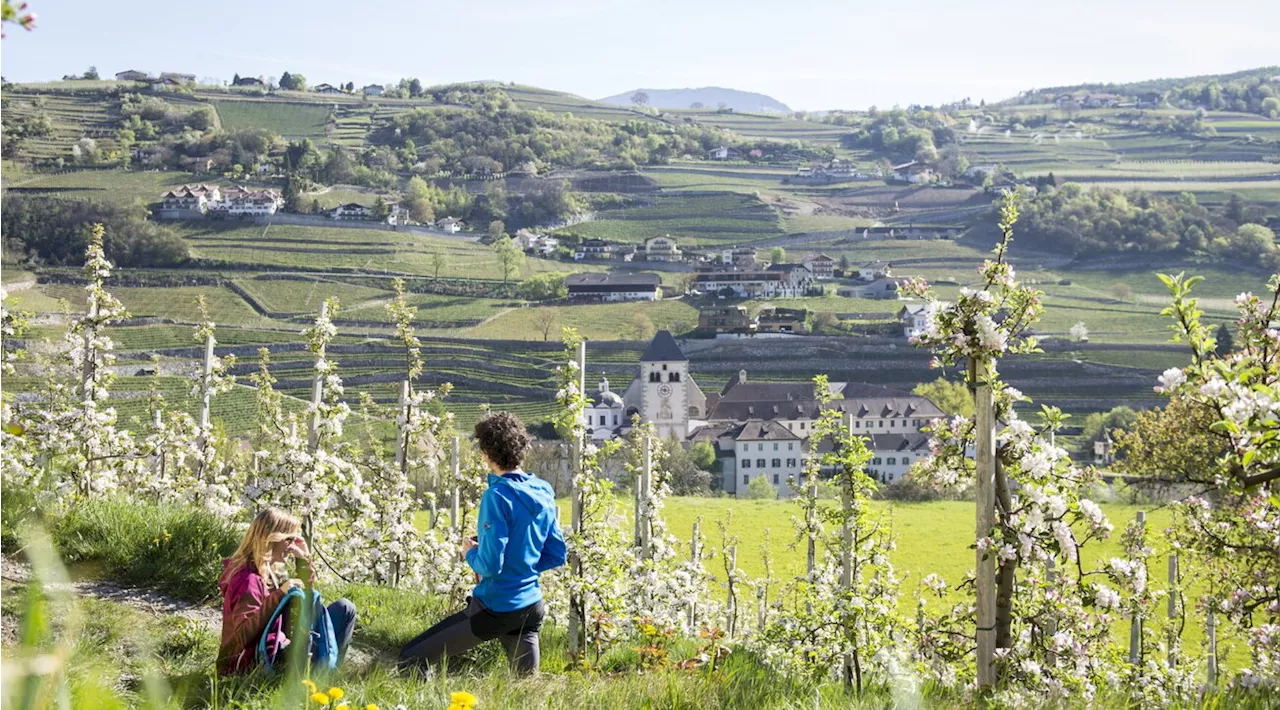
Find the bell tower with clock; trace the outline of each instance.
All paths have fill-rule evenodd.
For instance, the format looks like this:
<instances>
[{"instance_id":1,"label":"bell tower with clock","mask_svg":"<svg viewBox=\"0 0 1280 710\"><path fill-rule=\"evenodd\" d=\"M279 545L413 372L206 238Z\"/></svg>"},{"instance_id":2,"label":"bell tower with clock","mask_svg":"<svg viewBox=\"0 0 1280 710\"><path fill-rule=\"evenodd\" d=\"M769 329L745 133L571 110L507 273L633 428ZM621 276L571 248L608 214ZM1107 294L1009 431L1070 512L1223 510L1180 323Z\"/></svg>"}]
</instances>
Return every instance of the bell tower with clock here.
<instances>
[{"instance_id":1,"label":"bell tower with clock","mask_svg":"<svg viewBox=\"0 0 1280 710\"><path fill-rule=\"evenodd\" d=\"M674 437L682 441L688 436L690 399L688 395L689 387L693 384L688 372L688 361L669 331L659 330L640 359L640 416L643 422L653 424L658 435L663 438Z\"/></svg>"}]
</instances>

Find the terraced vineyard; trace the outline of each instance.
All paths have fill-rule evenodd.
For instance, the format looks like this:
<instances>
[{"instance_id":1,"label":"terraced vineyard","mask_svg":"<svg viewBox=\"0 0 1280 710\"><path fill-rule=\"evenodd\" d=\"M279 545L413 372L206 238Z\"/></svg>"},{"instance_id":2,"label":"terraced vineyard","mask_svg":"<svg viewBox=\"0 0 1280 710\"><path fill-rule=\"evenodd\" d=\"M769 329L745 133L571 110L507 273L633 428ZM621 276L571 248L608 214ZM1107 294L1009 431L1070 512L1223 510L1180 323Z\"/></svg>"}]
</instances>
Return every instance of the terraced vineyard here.
<instances>
[{"instance_id":1,"label":"terraced vineyard","mask_svg":"<svg viewBox=\"0 0 1280 710\"><path fill-rule=\"evenodd\" d=\"M82 137L91 137L105 154L119 149L114 136L121 118L114 101L108 101L101 89L87 86L73 88L61 87L56 90L29 87L5 89L5 112L14 117L20 117L39 112L49 116L55 130L52 135L27 141L23 146L23 155L29 158L44 159L61 157L71 161L71 146ZM96 82L65 82L65 84L96 84Z\"/></svg>"},{"instance_id":2,"label":"terraced vineyard","mask_svg":"<svg viewBox=\"0 0 1280 710\"><path fill-rule=\"evenodd\" d=\"M233 131L248 129L265 129L287 138L316 138L324 136L327 123L332 112L330 108L317 103L305 102L267 102L252 100L225 99L212 102L224 130Z\"/></svg>"},{"instance_id":3,"label":"terraced vineyard","mask_svg":"<svg viewBox=\"0 0 1280 710\"><path fill-rule=\"evenodd\" d=\"M671 234L683 245L708 245L745 243L783 234L776 212L769 206L752 196L729 192L689 192L680 194L654 196L651 201L641 206L599 211L591 221L560 230L586 237L638 243L652 236Z\"/></svg>"}]
</instances>

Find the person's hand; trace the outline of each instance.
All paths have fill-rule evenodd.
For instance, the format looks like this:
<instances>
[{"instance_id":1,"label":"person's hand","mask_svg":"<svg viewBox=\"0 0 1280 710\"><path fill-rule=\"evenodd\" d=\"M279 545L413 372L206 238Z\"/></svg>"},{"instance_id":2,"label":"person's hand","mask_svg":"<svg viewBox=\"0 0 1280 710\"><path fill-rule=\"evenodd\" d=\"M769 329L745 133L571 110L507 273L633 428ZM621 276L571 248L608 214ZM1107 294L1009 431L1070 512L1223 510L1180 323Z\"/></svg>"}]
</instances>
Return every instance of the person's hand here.
<instances>
[{"instance_id":1,"label":"person's hand","mask_svg":"<svg viewBox=\"0 0 1280 710\"><path fill-rule=\"evenodd\" d=\"M472 536L464 539L461 550L461 555L465 558L468 552L472 549L478 547L478 541L476 537Z\"/></svg>"},{"instance_id":2,"label":"person's hand","mask_svg":"<svg viewBox=\"0 0 1280 710\"><path fill-rule=\"evenodd\" d=\"M310 553L305 539L299 536L294 538L286 548L286 553L296 558L303 560L309 560Z\"/></svg>"},{"instance_id":3,"label":"person's hand","mask_svg":"<svg viewBox=\"0 0 1280 710\"><path fill-rule=\"evenodd\" d=\"M303 580L296 578L290 578L283 583L281 587L283 591L287 592L293 588L302 588L305 586Z\"/></svg>"}]
</instances>

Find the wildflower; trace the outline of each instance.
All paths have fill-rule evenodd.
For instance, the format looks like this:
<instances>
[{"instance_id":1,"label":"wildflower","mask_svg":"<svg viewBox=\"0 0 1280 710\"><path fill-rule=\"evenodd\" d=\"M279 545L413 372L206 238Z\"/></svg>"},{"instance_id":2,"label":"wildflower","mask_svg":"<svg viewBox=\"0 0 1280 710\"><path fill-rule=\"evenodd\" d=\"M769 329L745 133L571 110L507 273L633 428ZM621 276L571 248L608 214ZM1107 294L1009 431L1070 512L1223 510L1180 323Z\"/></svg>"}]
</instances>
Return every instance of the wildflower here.
<instances>
[{"instance_id":1,"label":"wildflower","mask_svg":"<svg viewBox=\"0 0 1280 710\"><path fill-rule=\"evenodd\" d=\"M321 705L327 705L331 699L324 692L314 692L309 696L309 700Z\"/></svg>"},{"instance_id":2,"label":"wildflower","mask_svg":"<svg viewBox=\"0 0 1280 710\"><path fill-rule=\"evenodd\" d=\"M313 693L317 692L317 688L316 684L312 681L308 679L303 679L302 683L307 689L309 693Z\"/></svg>"},{"instance_id":3,"label":"wildflower","mask_svg":"<svg viewBox=\"0 0 1280 710\"><path fill-rule=\"evenodd\" d=\"M339 700L345 695L344 691L340 688L336 687L331 687L327 692L328 696L335 701Z\"/></svg>"},{"instance_id":4,"label":"wildflower","mask_svg":"<svg viewBox=\"0 0 1280 710\"><path fill-rule=\"evenodd\" d=\"M450 707L456 710L469 710L475 707L477 700L475 696L465 691L459 691L451 694L450 699Z\"/></svg>"},{"instance_id":5,"label":"wildflower","mask_svg":"<svg viewBox=\"0 0 1280 710\"><path fill-rule=\"evenodd\" d=\"M365 708L365 710L379 710L378 706L375 704L367 704Z\"/></svg>"},{"instance_id":6,"label":"wildflower","mask_svg":"<svg viewBox=\"0 0 1280 710\"><path fill-rule=\"evenodd\" d=\"M335 707L334 710L350 710L350 708L348 704L340 704Z\"/></svg>"}]
</instances>

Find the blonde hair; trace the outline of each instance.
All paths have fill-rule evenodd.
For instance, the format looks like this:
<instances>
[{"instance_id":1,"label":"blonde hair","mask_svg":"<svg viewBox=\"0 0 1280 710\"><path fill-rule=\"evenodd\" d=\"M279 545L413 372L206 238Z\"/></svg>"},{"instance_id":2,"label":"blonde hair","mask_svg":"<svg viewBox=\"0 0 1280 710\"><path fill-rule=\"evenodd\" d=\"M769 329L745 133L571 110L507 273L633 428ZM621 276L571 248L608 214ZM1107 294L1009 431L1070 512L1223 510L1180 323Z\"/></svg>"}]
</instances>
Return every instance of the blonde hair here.
<instances>
[{"instance_id":1,"label":"blonde hair","mask_svg":"<svg viewBox=\"0 0 1280 710\"><path fill-rule=\"evenodd\" d=\"M270 545L292 536L299 535L301 531L301 524L298 518L278 508L268 507L260 512L252 521L242 542L230 558L229 573L233 575L246 566L252 566L268 585L274 586L276 582L275 577L267 563Z\"/></svg>"}]
</instances>

